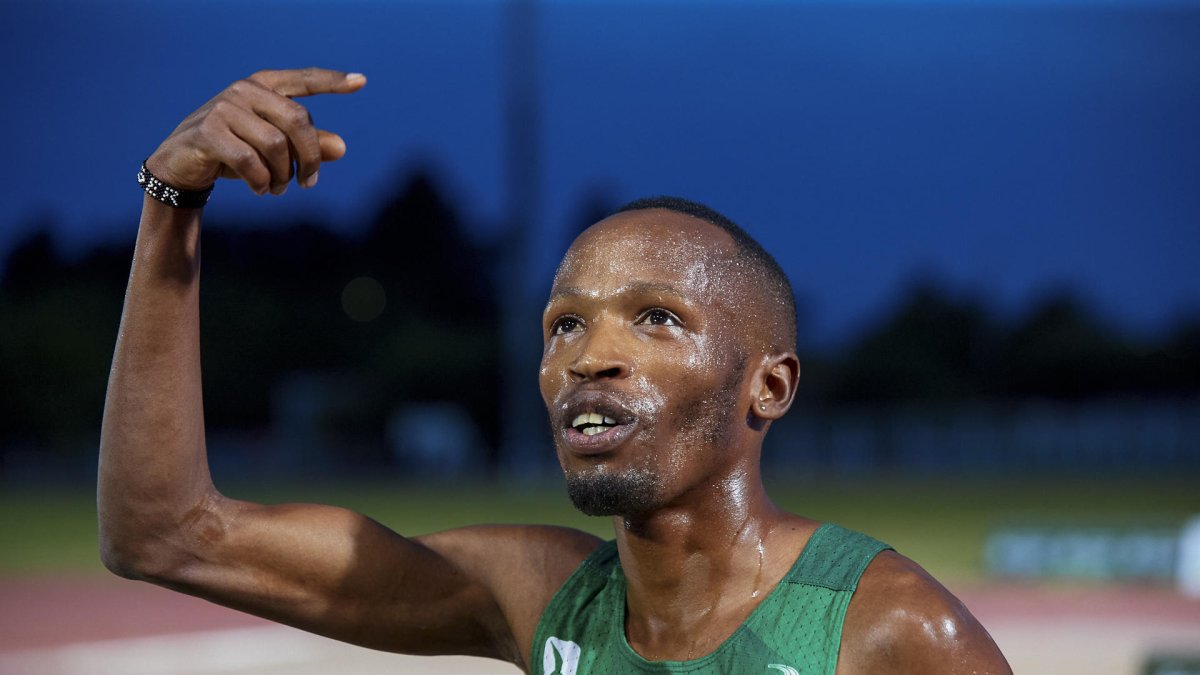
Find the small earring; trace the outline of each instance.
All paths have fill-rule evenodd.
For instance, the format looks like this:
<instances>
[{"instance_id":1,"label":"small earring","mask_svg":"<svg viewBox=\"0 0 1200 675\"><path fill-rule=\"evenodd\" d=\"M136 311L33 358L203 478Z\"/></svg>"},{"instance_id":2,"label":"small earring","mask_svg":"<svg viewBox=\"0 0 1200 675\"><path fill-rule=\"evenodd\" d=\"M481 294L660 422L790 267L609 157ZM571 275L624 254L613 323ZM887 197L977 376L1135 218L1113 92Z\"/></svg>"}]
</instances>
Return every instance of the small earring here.
<instances>
[{"instance_id":1,"label":"small earring","mask_svg":"<svg viewBox=\"0 0 1200 675\"><path fill-rule=\"evenodd\" d=\"M765 411L766 405L765 407L765 403L761 402L760 402L758 406L761 411Z\"/></svg>"}]
</instances>

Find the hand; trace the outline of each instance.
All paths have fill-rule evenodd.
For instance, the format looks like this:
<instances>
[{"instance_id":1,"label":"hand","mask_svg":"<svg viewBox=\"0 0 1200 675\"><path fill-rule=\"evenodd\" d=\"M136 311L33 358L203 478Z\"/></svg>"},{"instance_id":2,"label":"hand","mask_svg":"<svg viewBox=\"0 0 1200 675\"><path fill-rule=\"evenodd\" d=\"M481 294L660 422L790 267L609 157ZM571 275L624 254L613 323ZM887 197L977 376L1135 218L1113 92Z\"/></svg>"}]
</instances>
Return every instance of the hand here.
<instances>
[{"instance_id":1,"label":"hand","mask_svg":"<svg viewBox=\"0 0 1200 675\"><path fill-rule=\"evenodd\" d=\"M206 189L219 177L242 179L258 194L283 194L294 174L299 185L308 189L317 183L320 162L337 160L345 154L346 145L338 134L316 129L306 108L291 99L298 97L331 93L352 93L363 87L367 81L363 75L316 68L299 70L261 71L234 83L186 118L146 161L150 172L169 185L188 190Z\"/></svg>"}]
</instances>

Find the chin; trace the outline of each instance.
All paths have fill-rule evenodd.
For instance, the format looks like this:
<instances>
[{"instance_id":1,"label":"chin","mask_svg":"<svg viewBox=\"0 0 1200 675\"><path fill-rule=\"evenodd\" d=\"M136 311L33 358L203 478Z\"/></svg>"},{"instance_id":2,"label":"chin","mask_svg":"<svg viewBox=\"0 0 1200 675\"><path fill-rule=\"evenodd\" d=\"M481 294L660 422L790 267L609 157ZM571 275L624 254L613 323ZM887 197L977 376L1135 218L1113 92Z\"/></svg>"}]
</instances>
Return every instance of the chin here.
<instances>
[{"instance_id":1,"label":"chin","mask_svg":"<svg viewBox=\"0 0 1200 675\"><path fill-rule=\"evenodd\" d=\"M652 512L660 506L661 480L658 474L646 469L631 469L612 471L602 467L591 467L586 469L566 472L567 493L577 509L589 516L613 516L634 517Z\"/></svg>"}]
</instances>

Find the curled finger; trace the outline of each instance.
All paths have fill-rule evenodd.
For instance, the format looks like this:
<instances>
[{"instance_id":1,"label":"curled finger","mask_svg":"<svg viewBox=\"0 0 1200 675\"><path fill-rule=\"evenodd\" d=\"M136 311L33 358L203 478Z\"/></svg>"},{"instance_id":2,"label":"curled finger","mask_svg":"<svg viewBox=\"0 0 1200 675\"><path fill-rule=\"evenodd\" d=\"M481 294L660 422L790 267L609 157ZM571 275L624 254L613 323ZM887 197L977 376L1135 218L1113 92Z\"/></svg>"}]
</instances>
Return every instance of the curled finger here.
<instances>
[{"instance_id":1,"label":"curled finger","mask_svg":"<svg viewBox=\"0 0 1200 675\"><path fill-rule=\"evenodd\" d=\"M223 167L221 173L223 177L241 179L257 194L265 194L271 187L272 173L257 150L238 137L231 135L222 139L213 149L215 158Z\"/></svg>"},{"instance_id":2,"label":"curled finger","mask_svg":"<svg viewBox=\"0 0 1200 675\"><path fill-rule=\"evenodd\" d=\"M274 194L283 194L293 174L293 148L287 133L248 109L240 109L226 118L232 133L255 150L261 157L263 163L270 171L269 190Z\"/></svg>"},{"instance_id":3,"label":"curled finger","mask_svg":"<svg viewBox=\"0 0 1200 675\"><path fill-rule=\"evenodd\" d=\"M309 181L319 168L322 157L317 131L313 124L311 116L305 107L285 97L266 90L262 96L254 98L251 102L252 111L275 128L285 134L290 145L290 156L295 165L295 172L298 182L305 187L310 187Z\"/></svg>"}]
</instances>

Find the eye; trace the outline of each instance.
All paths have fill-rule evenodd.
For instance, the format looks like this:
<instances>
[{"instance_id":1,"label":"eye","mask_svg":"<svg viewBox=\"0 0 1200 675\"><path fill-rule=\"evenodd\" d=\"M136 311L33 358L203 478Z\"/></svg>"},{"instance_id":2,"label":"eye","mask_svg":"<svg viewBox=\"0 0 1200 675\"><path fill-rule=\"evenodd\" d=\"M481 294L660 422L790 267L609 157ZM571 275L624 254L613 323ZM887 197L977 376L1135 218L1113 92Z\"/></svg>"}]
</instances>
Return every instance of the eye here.
<instances>
[{"instance_id":1,"label":"eye","mask_svg":"<svg viewBox=\"0 0 1200 675\"><path fill-rule=\"evenodd\" d=\"M557 318L552 325L550 331L552 335L560 335L573 332L578 332L582 330L582 321L576 316L567 315Z\"/></svg>"},{"instance_id":2,"label":"eye","mask_svg":"<svg viewBox=\"0 0 1200 675\"><path fill-rule=\"evenodd\" d=\"M643 312L638 318L635 323L639 324L657 326L679 326L681 323L677 316L668 310L660 308L653 308Z\"/></svg>"}]
</instances>

